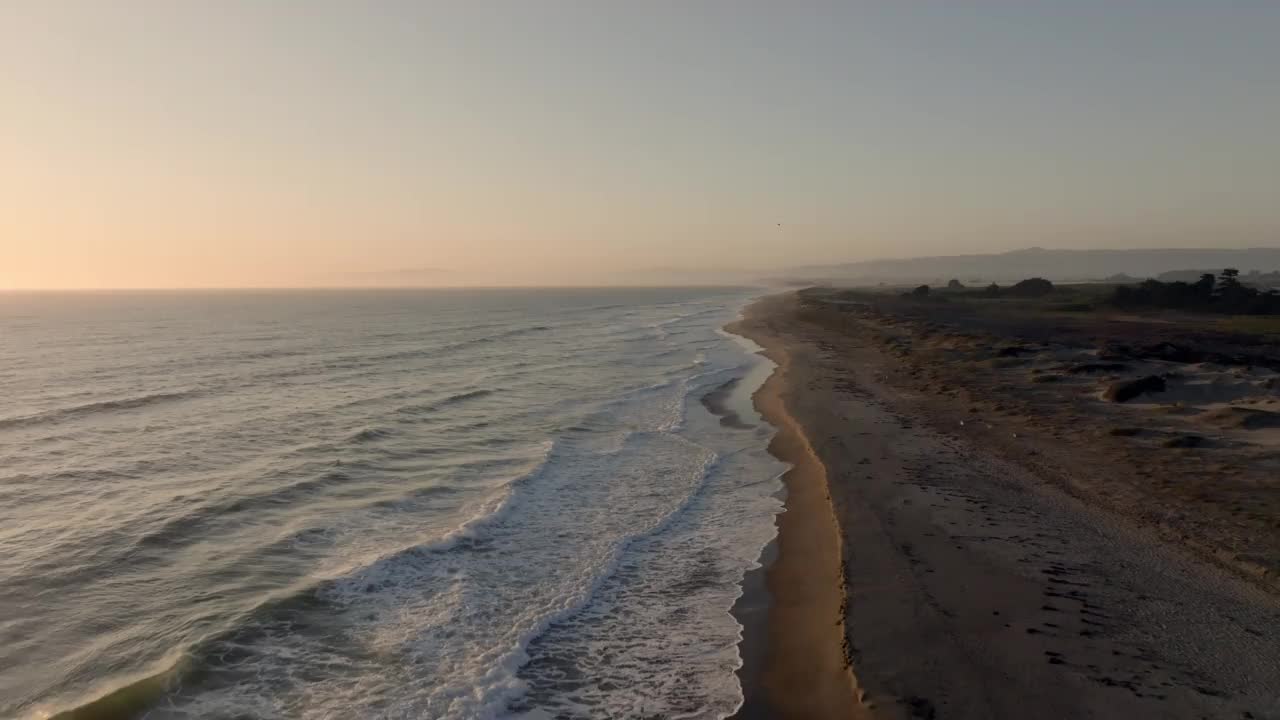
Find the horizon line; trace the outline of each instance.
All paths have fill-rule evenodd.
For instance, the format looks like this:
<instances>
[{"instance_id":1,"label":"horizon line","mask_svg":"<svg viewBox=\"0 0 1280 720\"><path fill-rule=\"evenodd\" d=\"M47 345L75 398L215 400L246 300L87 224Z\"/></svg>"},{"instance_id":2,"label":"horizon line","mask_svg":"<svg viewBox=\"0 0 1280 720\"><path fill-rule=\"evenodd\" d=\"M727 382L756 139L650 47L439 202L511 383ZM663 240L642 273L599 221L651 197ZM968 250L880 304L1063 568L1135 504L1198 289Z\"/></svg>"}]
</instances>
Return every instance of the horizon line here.
<instances>
[{"instance_id":1,"label":"horizon line","mask_svg":"<svg viewBox=\"0 0 1280 720\"><path fill-rule=\"evenodd\" d=\"M675 284L535 284L485 285L290 285L272 286L268 285L167 287L163 286L97 287L32 287L0 288L0 293L40 293L151 292L287 291L414 290L499 290L522 289L640 289L725 287L723 288L762 287L772 283L679 283Z\"/></svg>"}]
</instances>

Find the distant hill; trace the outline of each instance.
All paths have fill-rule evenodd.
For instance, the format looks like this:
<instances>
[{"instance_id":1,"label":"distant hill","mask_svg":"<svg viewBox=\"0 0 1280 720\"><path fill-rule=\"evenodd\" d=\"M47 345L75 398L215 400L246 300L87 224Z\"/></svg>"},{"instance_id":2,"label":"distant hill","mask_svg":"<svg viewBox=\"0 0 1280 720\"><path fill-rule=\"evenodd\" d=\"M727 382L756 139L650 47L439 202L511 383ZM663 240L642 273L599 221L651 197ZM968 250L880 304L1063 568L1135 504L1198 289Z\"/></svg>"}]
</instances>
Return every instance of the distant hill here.
<instances>
[{"instance_id":1,"label":"distant hill","mask_svg":"<svg viewBox=\"0 0 1280 720\"><path fill-rule=\"evenodd\" d=\"M986 282L1006 283L1037 276L1056 281L1085 281L1124 276L1141 279L1190 268L1237 268L1243 273L1254 271L1265 273L1280 271L1280 247L1269 248L1223 249L1063 250L1032 248L997 254L943 256L871 261L793 268L782 279L795 281L849 283L930 283L945 284L950 278L959 278L963 283Z\"/></svg>"}]
</instances>

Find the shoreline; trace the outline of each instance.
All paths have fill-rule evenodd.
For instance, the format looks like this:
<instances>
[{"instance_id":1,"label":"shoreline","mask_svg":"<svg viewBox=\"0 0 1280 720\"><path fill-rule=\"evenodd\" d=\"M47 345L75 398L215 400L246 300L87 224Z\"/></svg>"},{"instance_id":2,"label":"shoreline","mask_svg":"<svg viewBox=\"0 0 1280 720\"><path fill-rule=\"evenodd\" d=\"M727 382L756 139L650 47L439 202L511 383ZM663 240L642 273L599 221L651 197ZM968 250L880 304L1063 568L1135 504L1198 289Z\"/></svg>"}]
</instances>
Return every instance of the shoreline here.
<instances>
[{"instance_id":1,"label":"shoreline","mask_svg":"<svg viewBox=\"0 0 1280 720\"><path fill-rule=\"evenodd\" d=\"M726 325L726 331L748 338L762 347L761 353L776 365L751 398L756 410L777 431L768 447L770 454L791 467L781 475L785 491L784 510L774 518L779 532L762 552L761 567L744 577L742 597L733 612L743 626L741 682L745 699L734 720L763 720L767 718L866 718L848 658L843 617L846 602L841 539L830 498L826 470L800 424L787 411L785 396L790 363L785 346L770 335L752 332L748 323L754 304L744 312L744 319Z\"/></svg>"},{"instance_id":2,"label":"shoreline","mask_svg":"<svg viewBox=\"0 0 1280 720\"><path fill-rule=\"evenodd\" d=\"M788 494L784 513L778 516L777 559L761 571L772 604L743 624L743 706L735 718L955 718L981 720L1028 717L1280 717L1280 649L1267 641L1280 633L1278 598L1200 561L1106 508L1066 491L1043 464L1055 446L1007 424L1001 441L997 418L968 415L958 425L929 390L888 381L903 364L860 325L822 325L793 292L759 299L728 330L756 342L778 366L753 397L761 415L779 431L769 451L794 467L783 477ZM1113 462L1099 480L1120 481L1128 467ZM1067 463L1055 471L1086 472L1099 466ZM744 580L744 597L761 578ZM985 419L985 432L968 428Z\"/></svg>"}]
</instances>

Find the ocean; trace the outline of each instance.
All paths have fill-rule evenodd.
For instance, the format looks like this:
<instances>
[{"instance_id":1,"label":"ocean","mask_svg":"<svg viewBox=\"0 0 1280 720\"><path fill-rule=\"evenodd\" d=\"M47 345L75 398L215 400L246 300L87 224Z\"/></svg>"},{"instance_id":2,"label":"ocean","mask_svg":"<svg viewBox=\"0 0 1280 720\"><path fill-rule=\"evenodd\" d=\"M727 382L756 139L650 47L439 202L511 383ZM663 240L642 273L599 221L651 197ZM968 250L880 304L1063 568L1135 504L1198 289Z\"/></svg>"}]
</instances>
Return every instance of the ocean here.
<instances>
[{"instance_id":1,"label":"ocean","mask_svg":"<svg viewBox=\"0 0 1280 720\"><path fill-rule=\"evenodd\" d=\"M730 612L744 579L774 535L782 466L765 452L772 430L751 410L749 395L771 368L750 343L722 331L755 292L735 289L613 289L0 293L0 718L132 718L724 718L739 707L740 625Z\"/></svg>"}]
</instances>

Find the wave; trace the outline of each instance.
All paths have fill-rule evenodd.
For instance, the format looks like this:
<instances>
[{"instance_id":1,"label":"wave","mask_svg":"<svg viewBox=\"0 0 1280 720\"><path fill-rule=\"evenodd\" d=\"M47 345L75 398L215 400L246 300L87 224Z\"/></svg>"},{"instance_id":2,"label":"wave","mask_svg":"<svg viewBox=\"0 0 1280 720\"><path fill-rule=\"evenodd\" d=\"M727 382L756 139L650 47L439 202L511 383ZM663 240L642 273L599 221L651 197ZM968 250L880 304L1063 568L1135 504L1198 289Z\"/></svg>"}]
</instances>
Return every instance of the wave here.
<instances>
[{"instance_id":1,"label":"wave","mask_svg":"<svg viewBox=\"0 0 1280 720\"><path fill-rule=\"evenodd\" d=\"M134 551L149 547L178 548L205 537L210 525L221 522L233 516L260 509L285 505L333 486L343 485L352 481L353 477L349 472L337 469L330 469L313 478L276 487L264 492L242 495L233 499L211 503L163 522L159 527L140 536L134 543ZM353 463L350 467L364 468Z\"/></svg>"},{"instance_id":2,"label":"wave","mask_svg":"<svg viewBox=\"0 0 1280 720\"><path fill-rule=\"evenodd\" d=\"M87 702L49 716L47 720L117 720L142 716L159 705L165 697L221 668L234 664L253 642L268 637L274 624L281 623L292 631L303 629L293 627L302 615L335 599L357 599L375 591L379 583L386 583L404 572L405 565L473 543L484 528L497 522L510 510L512 496L517 488L535 479L548 467L555 445L547 441L533 467L511 479L496 496L480 504L469 518L452 531L436 540L403 548L382 556L366 564L346 569L336 576L311 580L269 596L231 622L222 630L199 639L190 646L178 651L178 660L171 660L137 679L125 682ZM319 528L308 528L291 534L283 543L325 530ZM451 493L450 488L425 488L410 494ZM173 522L174 528L190 519Z\"/></svg>"},{"instance_id":3,"label":"wave","mask_svg":"<svg viewBox=\"0 0 1280 720\"><path fill-rule=\"evenodd\" d=\"M398 413L414 415L434 412L445 408L492 395L497 391L493 389L477 389L453 394L437 401L423 404L403 406L397 409Z\"/></svg>"},{"instance_id":4,"label":"wave","mask_svg":"<svg viewBox=\"0 0 1280 720\"><path fill-rule=\"evenodd\" d=\"M650 552L646 537L674 544L702 511L681 522L697 498L717 496L719 451L678 437L695 390L729 369L718 351L701 352L688 367L697 341L675 317L668 345L635 345L632 340L652 319L682 313L682 309L637 312L624 322L602 321L621 337L569 331L531 344L532 352L507 354L503 338L548 331L549 325L508 326L432 337L434 347L413 347L412 341L330 346L330 356L242 367L250 385L270 369L315 374L279 385L261 384L252 390L312 392L339 411L282 407L309 416L296 424L267 416L223 443L233 453L267 427L288 425L297 444L239 467L252 471L235 479L214 467L208 474L213 493L194 492L182 501L159 500L160 517L123 533L123 547L140 563L183 560L193 539L235 536L233 570L243 568L257 584L200 609L210 635L181 634L181 659L62 715L67 720L181 714L206 717L379 715L478 717L501 713L529 682L529 699L541 691L536 672L520 672L531 657L540 666L547 631L588 607L606 608L614 585L629 583L631 568ZM452 471L450 462L487 456L520 444L525 452L504 469ZM525 439L554 428L541 459L528 457ZM559 369L553 377L506 377L501 373L549 366ZM577 377L602 379L587 392L557 392ZM460 353L455 360L394 362L399 358ZM689 411L690 433L710 427ZM347 361L365 369L327 372ZM574 345L602 352L558 353ZM626 448L616 462L600 451ZM226 377L200 383L206 394ZM553 317L556 328L572 325L567 317ZM413 463L425 451L439 454ZM491 424L495 432L471 433Z\"/></svg>"},{"instance_id":5,"label":"wave","mask_svg":"<svg viewBox=\"0 0 1280 720\"><path fill-rule=\"evenodd\" d=\"M395 433L391 430L383 428L366 428L352 435L350 439L352 443L364 443L373 442L390 437Z\"/></svg>"},{"instance_id":6,"label":"wave","mask_svg":"<svg viewBox=\"0 0 1280 720\"><path fill-rule=\"evenodd\" d=\"M60 716L64 720L98 720L139 715L151 708L164 708L175 700L180 708L185 702L204 703L208 693L230 692L226 717L240 716L248 705L259 701L258 692L273 690L286 694L286 702L311 702L291 693L290 673L299 670L285 661L298 652L335 652L329 640L335 623L358 622L343 632L358 637L413 610L402 603L418 596L424 587L445 583L458 559L439 565L436 559L464 552L460 557L484 557L520 540L520 530L493 532L519 514L522 518L558 493L554 484L536 492L540 501L527 508L519 500L524 490L554 468L573 467L560 462L556 442L551 441L538 463L506 484L502 492L479 504L471 517L448 534L430 542L409 546L345 571L335 577L316 580L264 600L218 633L197 641L182 654L184 660ZM647 456L646 438L662 439L667 448L686 448L702 458L688 468L689 485L682 485L681 496L639 527L609 541L598 558L583 567L581 579L555 591L541 607L522 608L511 631L492 638L501 642L474 658L471 674L454 680L475 687L461 706L453 707L450 716L497 717L526 690L517 672L529 661L529 647L550 629L590 605L607 582L618 572L631 548L638 542L661 535L682 517L701 494L721 457L704 446L663 433L638 433L628 456L637 461ZM506 566L500 556L487 564L491 570ZM253 689L241 688L240 683L247 677L255 677ZM288 636L290 646L281 652L276 645ZM348 620L338 620L332 613L349 613ZM357 646L339 652L354 652L357 660L361 653ZM278 687L273 679L279 672L285 685ZM391 630L397 638L404 630Z\"/></svg>"},{"instance_id":7,"label":"wave","mask_svg":"<svg viewBox=\"0 0 1280 720\"><path fill-rule=\"evenodd\" d=\"M476 399L492 395L494 391L489 389L478 389L452 395L437 403L437 407L443 407L473 399Z\"/></svg>"},{"instance_id":8,"label":"wave","mask_svg":"<svg viewBox=\"0 0 1280 720\"><path fill-rule=\"evenodd\" d=\"M648 438L664 438L703 456L695 468L696 479L679 501L638 531L614 539L600 562L591 565L582 585L565 587L571 594L558 596L522 619L526 622L513 628L515 633L504 651L492 646L483 653L483 666L478 677L463 679L472 686L461 706L450 705L448 716L494 718L503 716L508 707L525 692L524 682L517 676L520 669L529 662L528 648L551 628L587 608L610 579L619 571L629 550L638 542L661 535L682 517L707 487L707 482L721 458L707 447L662 432L640 432L629 435L638 445ZM558 442L550 445L544 461L534 470L508 485L506 494L485 507L459 529L430 544L411 547L378 560L316 589L316 597L367 612L371 597L393 604L392 614L402 614L401 600L419 595L423 581L430 579L433 585L444 581L432 559L456 551L483 556L504 551L497 538L488 531L538 508L533 498L525 498L534 505L526 509L520 501L519 491L547 473L548 469L561 466L557 461ZM544 486L538 496L546 499L557 490Z\"/></svg>"},{"instance_id":9,"label":"wave","mask_svg":"<svg viewBox=\"0 0 1280 720\"><path fill-rule=\"evenodd\" d=\"M406 559L450 551L460 544L476 538L480 531L504 518L512 509L515 492L521 487L535 481L551 466L553 457L558 444L555 440L544 443L542 454L532 468L516 476L503 485L501 491L478 506L471 516L457 527L441 537L428 543L414 545L384 556L361 569L361 575L371 574L389 577L397 574L395 565ZM333 582L341 582L336 577Z\"/></svg>"},{"instance_id":10,"label":"wave","mask_svg":"<svg viewBox=\"0 0 1280 720\"><path fill-rule=\"evenodd\" d=\"M692 310L688 312L678 314L672 317L650 324L649 327L657 331L660 340L666 340L669 334L667 329L684 321L702 317L709 314L724 313L724 307L714 306L708 308Z\"/></svg>"},{"instance_id":11,"label":"wave","mask_svg":"<svg viewBox=\"0 0 1280 720\"><path fill-rule=\"evenodd\" d=\"M355 353L332 356L311 357L308 361L296 365L267 369L236 379L238 383L261 383L310 376L324 376L332 381L334 371L353 370L363 370L377 366L380 372L387 373L393 371L385 364L400 361L443 358L470 349L531 334L547 332L556 329L548 325L532 325L453 342L434 342L425 340L416 346L387 352Z\"/></svg>"},{"instance_id":12,"label":"wave","mask_svg":"<svg viewBox=\"0 0 1280 720\"><path fill-rule=\"evenodd\" d=\"M501 522L511 509L511 498L517 487L541 475L553 454L549 447L542 463L511 482L505 495L481 506L474 516L455 531L437 541L405 548L333 579L300 586L267 599L239 617L223 631L199 640L182 652L179 659L138 680L131 681L91 701L53 716L57 720L105 720L140 716L159 705L163 698L188 684L199 693L201 680L221 671L240 673L234 666L256 647L274 643L277 631L287 626L289 633L309 633L320 629L294 626L336 598L344 605L356 605L389 586L402 585L422 576L422 564L431 557L457 550L484 551L484 529ZM527 648L550 628L589 605L604 584L616 572L629 548L640 540L660 534L682 515L703 487L717 459L712 457L703 463L700 481L678 506L643 531L617 541L607 563L600 567L584 593L558 610L545 615L521 632L516 643L490 668L509 680L528 660ZM518 683L496 681L491 672L482 706L496 713L522 693ZM314 528L297 534L321 531Z\"/></svg>"},{"instance_id":13,"label":"wave","mask_svg":"<svg viewBox=\"0 0 1280 720\"><path fill-rule=\"evenodd\" d=\"M602 566L598 567L586 590L562 607L542 617L519 635L515 644L494 663L504 674L506 678L493 679L491 668L489 687L477 699L479 707L472 710L480 717L500 717L516 699L525 693L524 683L517 680L518 671L530 661L528 650L532 643L557 624L579 613L590 604L609 580L617 573L628 550L641 541L660 535L673 525L688 509L705 488L707 481L720 459L715 453L710 453L701 466L699 481L677 506L661 517L646 529L614 541L613 550Z\"/></svg>"},{"instance_id":14,"label":"wave","mask_svg":"<svg viewBox=\"0 0 1280 720\"><path fill-rule=\"evenodd\" d=\"M42 713L37 716L51 720L122 720L139 716L149 707L180 684L183 677L190 669L189 658L183 657L158 671L122 685L87 703L50 715Z\"/></svg>"},{"instance_id":15,"label":"wave","mask_svg":"<svg viewBox=\"0 0 1280 720\"><path fill-rule=\"evenodd\" d=\"M426 403L402 405L387 409L391 414L412 416L407 418L382 418L382 423L361 428L341 440L319 441L300 446L293 452L305 456L334 457L349 450L349 445L370 445L404 434L399 430L386 424L414 424L421 421L420 416L495 394L501 389L476 389L458 392ZM389 405L396 400L410 400L430 393L426 390L402 390L347 402L320 409L311 409L286 416L279 421L298 424L304 419L331 417L365 406ZM402 457L437 453L438 449L389 450L384 448L382 452ZM478 429L484 425L471 422L467 429Z\"/></svg>"},{"instance_id":16,"label":"wave","mask_svg":"<svg viewBox=\"0 0 1280 720\"><path fill-rule=\"evenodd\" d=\"M6 418L0 418L0 429L53 423L89 415L142 408L152 405L188 399L196 396L198 392L190 391L161 392L103 401L97 401L69 407L50 410L25 416Z\"/></svg>"},{"instance_id":17,"label":"wave","mask_svg":"<svg viewBox=\"0 0 1280 720\"><path fill-rule=\"evenodd\" d=\"M244 361L263 360L301 356L309 354L310 350L300 349L278 348L268 348L270 349L253 350L234 353L218 359L223 362L230 361Z\"/></svg>"},{"instance_id":18,"label":"wave","mask_svg":"<svg viewBox=\"0 0 1280 720\"><path fill-rule=\"evenodd\" d=\"M324 369L359 367L389 361L422 357L433 357L498 341L551 330L551 326L541 325L515 328L502 332L440 345L423 347L374 355L354 355L339 358L337 362L326 364Z\"/></svg>"},{"instance_id":19,"label":"wave","mask_svg":"<svg viewBox=\"0 0 1280 720\"><path fill-rule=\"evenodd\" d=\"M632 431L655 431L673 433L678 432L685 424L690 399L709 386L723 381L723 377L742 374L750 366L750 362L710 367L704 354L684 366L679 372L698 371L687 375L682 374L656 383L631 388L601 403L568 428L575 434L586 435L594 433L603 428L615 428L623 417L622 425ZM630 412L622 412L623 407L635 405Z\"/></svg>"}]
</instances>

